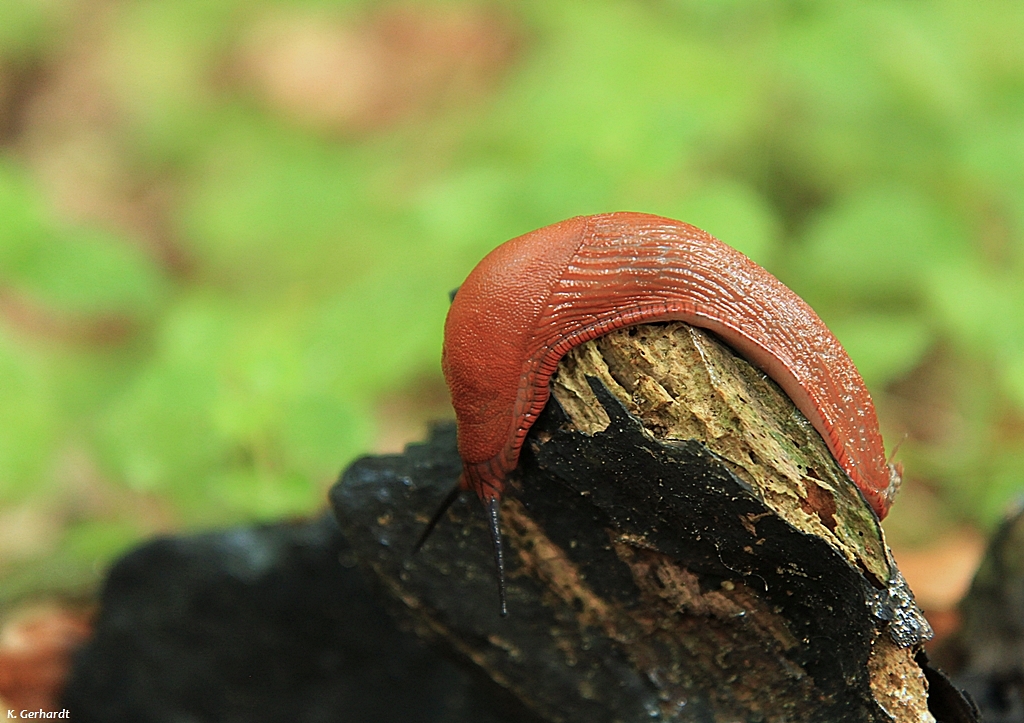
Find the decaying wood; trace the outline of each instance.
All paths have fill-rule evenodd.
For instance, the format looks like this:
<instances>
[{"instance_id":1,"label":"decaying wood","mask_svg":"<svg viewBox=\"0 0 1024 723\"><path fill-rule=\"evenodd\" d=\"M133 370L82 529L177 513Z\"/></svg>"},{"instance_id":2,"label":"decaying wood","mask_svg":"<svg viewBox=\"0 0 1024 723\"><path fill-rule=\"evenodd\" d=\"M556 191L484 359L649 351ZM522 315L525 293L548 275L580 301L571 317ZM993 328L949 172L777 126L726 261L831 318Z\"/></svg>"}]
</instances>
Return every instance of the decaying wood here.
<instances>
[{"instance_id":1,"label":"decaying wood","mask_svg":"<svg viewBox=\"0 0 1024 723\"><path fill-rule=\"evenodd\" d=\"M509 571L509 618L498 616L492 555L478 501L458 502L417 557L408 556L420 527L457 479L459 466L451 427L437 428L426 445L410 447L403 456L362 459L349 469L331 494L342 528L387 591L396 613L424 635L452 647L550 721L931 721L921 644L931 633L890 556L876 519L857 490L838 468L818 434L774 384L710 335L681 323L634 326L578 347L563 360L552 385L554 398L530 433L517 475L502 505Z\"/></svg>"},{"instance_id":2,"label":"decaying wood","mask_svg":"<svg viewBox=\"0 0 1024 723\"><path fill-rule=\"evenodd\" d=\"M953 676L954 681L969 691L981 709L986 723L1018 723L1024 719L1024 507L1019 507L1005 519L993 535L968 592L958 605L961 622L957 631L945 640L935 655L936 661Z\"/></svg>"}]
</instances>

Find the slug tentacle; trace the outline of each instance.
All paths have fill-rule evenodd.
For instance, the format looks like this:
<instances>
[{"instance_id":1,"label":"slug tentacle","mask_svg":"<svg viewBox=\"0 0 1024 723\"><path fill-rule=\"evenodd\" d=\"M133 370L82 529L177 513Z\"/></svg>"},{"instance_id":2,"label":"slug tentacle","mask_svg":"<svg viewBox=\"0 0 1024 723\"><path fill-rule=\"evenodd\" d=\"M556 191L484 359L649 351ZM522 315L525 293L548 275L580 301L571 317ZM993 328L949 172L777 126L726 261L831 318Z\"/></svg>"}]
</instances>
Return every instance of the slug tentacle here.
<instances>
[{"instance_id":1,"label":"slug tentacle","mask_svg":"<svg viewBox=\"0 0 1024 723\"><path fill-rule=\"evenodd\" d=\"M463 488L461 484L457 484L453 488L434 512L413 548L413 553L418 552L429 537L441 519L458 498L461 493Z\"/></svg>"},{"instance_id":2,"label":"slug tentacle","mask_svg":"<svg viewBox=\"0 0 1024 723\"><path fill-rule=\"evenodd\" d=\"M507 607L504 560L502 539L499 522L500 498L492 497L487 505L489 527L494 549L495 560L498 573L498 584L500 611L501 616L507 616Z\"/></svg>"}]
</instances>

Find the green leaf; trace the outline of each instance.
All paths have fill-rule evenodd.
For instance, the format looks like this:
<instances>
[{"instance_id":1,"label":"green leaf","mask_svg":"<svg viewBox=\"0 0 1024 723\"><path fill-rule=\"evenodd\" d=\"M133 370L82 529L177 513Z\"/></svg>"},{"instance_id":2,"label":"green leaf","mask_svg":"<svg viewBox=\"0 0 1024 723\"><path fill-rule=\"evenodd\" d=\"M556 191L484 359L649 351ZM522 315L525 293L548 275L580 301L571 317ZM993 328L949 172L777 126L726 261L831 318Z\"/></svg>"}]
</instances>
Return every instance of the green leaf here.
<instances>
[{"instance_id":1,"label":"green leaf","mask_svg":"<svg viewBox=\"0 0 1024 723\"><path fill-rule=\"evenodd\" d=\"M970 250L964 237L937 204L909 187L877 186L854 195L827 209L815 219L792 266L799 279L826 294L859 297L906 298L920 295L931 269L954 266L970 258Z\"/></svg>"},{"instance_id":2,"label":"green leaf","mask_svg":"<svg viewBox=\"0 0 1024 723\"><path fill-rule=\"evenodd\" d=\"M449 302L448 292L462 281L445 262L450 256L438 258L425 251L406 258L339 293L323 306L310 331L305 355L308 375L345 398L369 401L387 389L400 386L424 370L436 370L439 365L444 320Z\"/></svg>"},{"instance_id":3,"label":"green leaf","mask_svg":"<svg viewBox=\"0 0 1024 723\"><path fill-rule=\"evenodd\" d=\"M426 233L436 240L438 245L486 249L500 239L511 237L518 220L514 211L517 197L521 190L514 182L511 168L494 165L463 168L458 171L433 180L420 189L414 200L418 218Z\"/></svg>"},{"instance_id":4,"label":"green leaf","mask_svg":"<svg viewBox=\"0 0 1024 723\"><path fill-rule=\"evenodd\" d=\"M0 55L24 55L38 50L47 38L53 19L54 9L47 3L43 3L32 0L4 0L0 5Z\"/></svg>"},{"instance_id":5,"label":"green leaf","mask_svg":"<svg viewBox=\"0 0 1024 723\"><path fill-rule=\"evenodd\" d=\"M98 436L108 468L125 483L135 490L165 494L187 507L196 508L203 499L208 475L232 455L230 443L219 435L212 413L219 394L218 371L234 325L228 311L213 299L200 297L186 301L171 310L159 331L149 363L109 406L98 422Z\"/></svg>"},{"instance_id":6,"label":"green leaf","mask_svg":"<svg viewBox=\"0 0 1024 723\"><path fill-rule=\"evenodd\" d=\"M863 314L831 322L830 328L843 345L856 365L868 387L877 390L883 389L886 385L903 377L918 365L934 341L934 335L926 323L914 316Z\"/></svg>"},{"instance_id":7,"label":"green leaf","mask_svg":"<svg viewBox=\"0 0 1024 723\"><path fill-rule=\"evenodd\" d=\"M218 510L217 517L221 520L229 519L272 520L291 516L312 514L324 501L323 484L302 474L273 472L260 468L233 467L213 474L208 479L207 501Z\"/></svg>"},{"instance_id":8,"label":"green leaf","mask_svg":"<svg viewBox=\"0 0 1024 723\"><path fill-rule=\"evenodd\" d=\"M978 484L967 488L969 492L968 503L980 520L990 527L994 527L1013 509L1024 503L1024 452L1010 450L995 453L988 462L986 473L982 479L977 480Z\"/></svg>"},{"instance_id":9,"label":"green leaf","mask_svg":"<svg viewBox=\"0 0 1024 723\"><path fill-rule=\"evenodd\" d=\"M52 231L45 225L42 200L32 187L22 171L0 156L0 279L6 278L21 264L29 263L30 258L36 249L51 240Z\"/></svg>"},{"instance_id":10,"label":"green leaf","mask_svg":"<svg viewBox=\"0 0 1024 723\"><path fill-rule=\"evenodd\" d=\"M100 434L108 467L132 488L168 495L190 518L217 521L307 512L320 503L321 489L365 446L369 424L362 408L322 385L323 379L309 373L294 329L294 311L236 305L199 294L175 307L159 333L152 362L104 415Z\"/></svg>"},{"instance_id":11,"label":"green leaf","mask_svg":"<svg viewBox=\"0 0 1024 723\"><path fill-rule=\"evenodd\" d=\"M219 132L220 142L207 148L181 213L182 229L208 276L229 287L259 289L261 296L298 285L311 290L331 289L359 275L411 242L403 236L393 208L379 209L376 193L385 193L366 181L370 171L360 153L254 119L234 120Z\"/></svg>"},{"instance_id":12,"label":"green leaf","mask_svg":"<svg viewBox=\"0 0 1024 723\"><path fill-rule=\"evenodd\" d=\"M312 390L285 401L281 421L281 443L291 468L302 471L309 479L318 482L334 479L347 461L363 451L361 445L369 436L369 414L349 401Z\"/></svg>"},{"instance_id":13,"label":"green leaf","mask_svg":"<svg viewBox=\"0 0 1024 723\"><path fill-rule=\"evenodd\" d=\"M125 552L128 548L137 543L142 531L132 520L88 520L72 525L66 532L61 544L61 555L67 556L69 564L86 564L97 570L107 566L114 557Z\"/></svg>"},{"instance_id":14,"label":"green leaf","mask_svg":"<svg viewBox=\"0 0 1024 723\"><path fill-rule=\"evenodd\" d=\"M41 201L23 175L8 165L0 164L0 238L0 283L20 296L52 313L85 316L113 313L133 317L153 312L165 291L164 279L152 260L128 242L98 230L60 226L43 214Z\"/></svg>"},{"instance_id":15,"label":"green leaf","mask_svg":"<svg viewBox=\"0 0 1024 723\"><path fill-rule=\"evenodd\" d=\"M1000 273L975 263L956 266L937 266L930 270L928 278L928 298L938 317L950 334L964 346L1001 359L1011 359L1024 350L1024 287L1014 274Z\"/></svg>"},{"instance_id":16,"label":"green leaf","mask_svg":"<svg viewBox=\"0 0 1024 723\"><path fill-rule=\"evenodd\" d=\"M1006 386L1018 408L1024 411L1024 348L1020 352L1012 356L1006 361L1003 374Z\"/></svg>"},{"instance_id":17,"label":"green leaf","mask_svg":"<svg viewBox=\"0 0 1024 723\"><path fill-rule=\"evenodd\" d=\"M52 397L46 366L41 365L0 326L0 404L0 504L18 499L39 486L39 481L47 467L61 427L61 417Z\"/></svg>"},{"instance_id":18,"label":"green leaf","mask_svg":"<svg viewBox=\"0 0 1024 723\"><path fill-rule=\"evenodd\" d=\"M163 280L151 261L140 252L121 241L99 232L77 230L38 246L9 276L10 283L20 292L56 311L90 315L114 313L136 316L151 312L157 304L163 291Z\"/></svg>"},{"instance_id":19,"label":"green leaf","mask_svg":"<svg viewBox=\"0 0 1024 723\"><path fill-rule=\"evenodd\" d=\"M757 107L750 88L759 79L758 66L751 66L743 53L733 52L701 34L687 32L686 24L665 22L662 16L633 3L559 3L537 20L546 24L546 37L523 60L506 93L497 101L493 123L501 136L513 140L512 149L553 169L557 164L593 166L602 178L615 181L648 173L659 174L679 168L691 156L702 136L726 134L744 124ZM561 190L571 194L571 186Z\"/></svg>"}]
</instances>

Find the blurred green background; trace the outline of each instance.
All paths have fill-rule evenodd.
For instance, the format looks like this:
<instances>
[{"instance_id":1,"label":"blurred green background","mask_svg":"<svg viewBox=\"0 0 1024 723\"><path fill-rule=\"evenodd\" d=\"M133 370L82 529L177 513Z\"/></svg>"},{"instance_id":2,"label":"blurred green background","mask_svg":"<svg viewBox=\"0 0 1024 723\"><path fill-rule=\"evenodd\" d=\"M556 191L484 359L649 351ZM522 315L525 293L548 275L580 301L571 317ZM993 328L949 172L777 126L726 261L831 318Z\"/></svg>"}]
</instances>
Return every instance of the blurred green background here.
<instances>
[{"instance_id":1,"label":"blurred green background","mask_svg":"<svg viewBox=\"0 0 1024 723\"><path fill-rule=\"evenodd\" d=\"M899 443L909 482L887 525L895 543L913 546L965 523L989 529L1024 488L1024 7L1012 0L523 0L519 2L245 2L238 0L1 0L0 5L0 602L41 590L88 589L114 554L154 533L307 514L323 507L327 487L352 458L421 437L425 419L450 414L438 364L447 294L485 253L507 238L574 215L614 210L648 211L699 224L770 269L810 302L846 345L876 398L888 447Z\"/></svg>"}]
</instances>

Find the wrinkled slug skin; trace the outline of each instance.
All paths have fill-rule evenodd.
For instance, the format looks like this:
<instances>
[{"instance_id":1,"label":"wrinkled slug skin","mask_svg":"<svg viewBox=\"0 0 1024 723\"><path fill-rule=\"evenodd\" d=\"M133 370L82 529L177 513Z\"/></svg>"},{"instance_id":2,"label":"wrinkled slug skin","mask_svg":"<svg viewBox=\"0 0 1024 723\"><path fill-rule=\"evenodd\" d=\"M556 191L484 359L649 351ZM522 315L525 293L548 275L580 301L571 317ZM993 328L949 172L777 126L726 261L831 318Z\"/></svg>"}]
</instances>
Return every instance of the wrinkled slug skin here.
<instances>
[{"instance_id":1,"label":"wrinkled slug skin","mask_svg":"<svg viewBox=\"0 0 1024 723\"><path fill-rule=\"evenodd\" d=\"M457 416L459 450L465 466L460 485L475 492L485 502L501 496L506 476L515 468L525 435L548 400L550 378L562 356L573 347L621 327L676 319L714 332L778 383L823 437L829 449L881 519L887 513L899 481L899 471L887 463L873 403L861 377L839 342L804 301L749 258L689 224L647 214L614 213L570 219L510 240L487 255L460 286L446 319L442 365Z\"/></svg>"}]
</instances>

